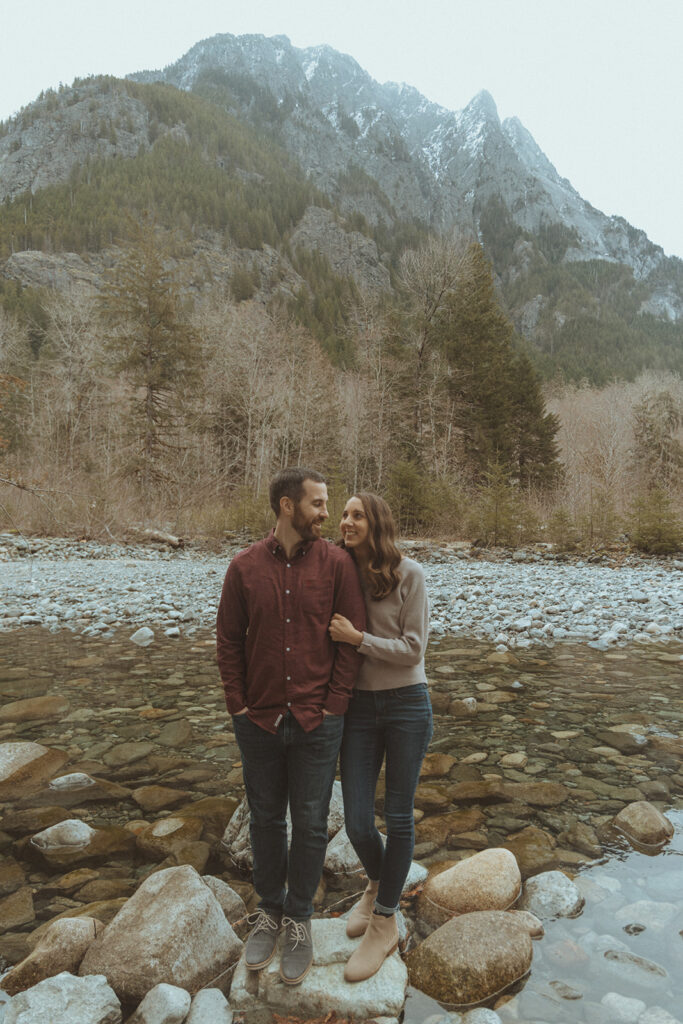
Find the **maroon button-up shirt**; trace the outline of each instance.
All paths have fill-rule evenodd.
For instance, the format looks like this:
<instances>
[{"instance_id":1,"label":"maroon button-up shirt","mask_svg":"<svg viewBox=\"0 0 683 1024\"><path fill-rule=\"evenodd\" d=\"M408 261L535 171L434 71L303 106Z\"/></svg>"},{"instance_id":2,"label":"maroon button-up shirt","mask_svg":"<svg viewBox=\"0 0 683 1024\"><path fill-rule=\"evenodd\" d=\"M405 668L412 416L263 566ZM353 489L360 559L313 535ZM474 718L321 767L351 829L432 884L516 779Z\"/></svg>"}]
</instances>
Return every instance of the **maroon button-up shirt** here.
<instances>
[{"instance_id":1,"label":"maroon button-up shirt","mask_svg":"<svg viewBox=\"0 0 683 1024\"><path fill-rule=\"evenodd\" d=\"M356 566L348 553L321 538L301 545L290 560L272 534L236 555L230 564L224 581L217 619L217 655L228 712L234 714L247 706L250 720L273 734L288 709L307 732L321 723L324 709L337 716L345 713L362 657L348 643L333 644L327 630L333 613L342 613L361 631L365 629L365 606Z\"/></svg>"}]
</instances>

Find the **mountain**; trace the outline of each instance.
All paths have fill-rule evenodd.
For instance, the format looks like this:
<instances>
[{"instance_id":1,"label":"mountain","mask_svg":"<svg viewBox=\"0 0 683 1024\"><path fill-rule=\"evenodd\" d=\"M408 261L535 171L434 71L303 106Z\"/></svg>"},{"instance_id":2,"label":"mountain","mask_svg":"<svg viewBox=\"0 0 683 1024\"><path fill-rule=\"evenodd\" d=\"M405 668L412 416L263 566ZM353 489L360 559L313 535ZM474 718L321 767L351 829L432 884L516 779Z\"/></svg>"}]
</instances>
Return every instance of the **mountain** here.
<instances>
[{"instance_id":1,"label":"mountain","mask_svg":"<svg viewBox=\"0 0 683 1024\"><path fill-rule=\"evenodd\" d=\"M284 36L222 34L195 44L178 62L160 71L139 71L125 83L95 78L40 98L3 127L0 142L0 198L17 202L27 193L70 182L90 162L152 159L156 148L191 142L215 168L223 157L202 143L199 106L192 110L198 125L188 130L188 114L164 94L144 92L165 86L197 98L251 133L248 148L259 156L236 169L258 177L260 161L275 151L299 193L295 220L265 240L282 253L296 231L297 244L322 253L336 275L349 274L361 288L367 278L374 290L390 287L389 271L401 248L430 232L474 233L492 262L503 303L542 371L602 381L613 375L632 375L645 366L683 370L683 265L622 218L609 217L593 207L562 177L516 117L500 121L493 97L482 91L461 111L448 111L405 84L375 82L354 59L327 46L298 49ZM235 159L223 161L222 171L235 177ZM258 201L257 178L249 178ZM352 273L347 261L355 253Z\"/></svg>"}]
</instances>

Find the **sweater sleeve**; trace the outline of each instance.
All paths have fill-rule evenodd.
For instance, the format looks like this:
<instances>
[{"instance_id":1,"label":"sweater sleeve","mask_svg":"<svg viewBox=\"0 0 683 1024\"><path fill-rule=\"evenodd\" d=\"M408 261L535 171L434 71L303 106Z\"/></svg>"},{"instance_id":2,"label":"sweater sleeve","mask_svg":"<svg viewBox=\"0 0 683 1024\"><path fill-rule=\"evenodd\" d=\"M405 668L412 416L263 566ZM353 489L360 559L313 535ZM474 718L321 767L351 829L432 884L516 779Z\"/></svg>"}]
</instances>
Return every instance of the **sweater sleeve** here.
<instances>
[{"instance_id":1,"label":"sweater sleeve","mask_svg":"<svg viewBox=\"0 0 683 1024\"><path fill-rule=\"evenodd\" d=\"M402 600L398 618L398 636L388 638L375 636L366 632L363 633L363 640L358 649L361 654L374 659L401 665L418 665L424 657L427 645L429 626L429 609L423 570L418 564L414 564L411 571L399 583Z\"/></svg>"}]
</instances>

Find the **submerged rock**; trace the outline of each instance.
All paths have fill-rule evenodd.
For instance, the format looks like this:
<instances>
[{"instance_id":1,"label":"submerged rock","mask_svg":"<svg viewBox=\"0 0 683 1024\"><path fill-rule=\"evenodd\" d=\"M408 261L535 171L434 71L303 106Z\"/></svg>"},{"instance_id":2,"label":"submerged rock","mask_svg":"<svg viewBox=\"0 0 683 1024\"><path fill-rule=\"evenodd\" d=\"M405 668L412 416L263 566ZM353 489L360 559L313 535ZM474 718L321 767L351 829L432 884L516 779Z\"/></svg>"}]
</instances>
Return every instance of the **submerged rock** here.
<instances>
[{"instance_id":1,"label":"submerged rock","mask_svg":"<svg viewBox=\"0 0 683 1024\"><path fill-rule=\"evenodd\" d=\"M670 821L655 807L647 801L637 801L630 804L617 814L613 821L614 826L624 833L628 838L643 845L654 846L662 845L670 839L674 832L674 828Z\"/></svg>"},{"instance_id":2,"label":"submerged rock","mask_svg":"<svg viewBox=\"0 0 683 1024\"><path fill-rule=\"evenodd\" d=\"M34 835L30 841L30 845L51 866L66 867L86 860L110 857L117 854L130 852L135 845L135 837L127 830L112 826L101 829L95 829L79 819L68 819Z\"/></svg>"},{"instance_id":3,"label":"submerged rock","mask_svg":"<svg viewBox=\"0 0 683 1024\"><path fill-rule=\"evenodd\" d=\"M581 910L585 901L578 889L568 877L560 871L543 872L527 880L519 905L520 909L525 909L544 921L559 917L575 917Z\"/></svg>"}]
</instances>

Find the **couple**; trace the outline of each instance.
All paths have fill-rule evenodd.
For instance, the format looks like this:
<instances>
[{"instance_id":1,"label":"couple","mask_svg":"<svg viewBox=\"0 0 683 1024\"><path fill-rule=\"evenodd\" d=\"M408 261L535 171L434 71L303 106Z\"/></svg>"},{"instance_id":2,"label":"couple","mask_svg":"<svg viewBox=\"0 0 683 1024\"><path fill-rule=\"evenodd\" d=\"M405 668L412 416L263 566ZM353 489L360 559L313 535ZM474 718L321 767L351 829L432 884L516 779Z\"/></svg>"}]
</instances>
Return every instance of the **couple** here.
<instances>
[{"instance_id":1,"label":"couple","mask_svg":"<svg viewBox=\"0 0 683 1024\"><path fill-rule=\"evenodd\" d=\"M284 929L279 975L286 984L299 984L312 964L311 916L327 847L327 820L339 749L347 833L370 881L347 921L347 935L363 938L344 968L346 981L360 981L373 975L399 943L396 911L411 862L414 842L413 801L421 765L433 730L424 663L428 629L428 606L421 566L398 553L391 511L381 497L362 492L348 500L342 516L339 547L321 538L321 526L328 517L326 480L314 470L298 467L281 470L270 484L270 503L278 521L269 536L233 557L224 581L217 622L218 663L240 753L249 808L254 885L260 901L245 948L246 967L256 971L273 960L280 930ZM388 836L385 844L375 825L374 805L377 779L386 755L384 810ZM288 852L286 817L288 802L292 821L291 845Z\"/></svg>"}]
</instances>

